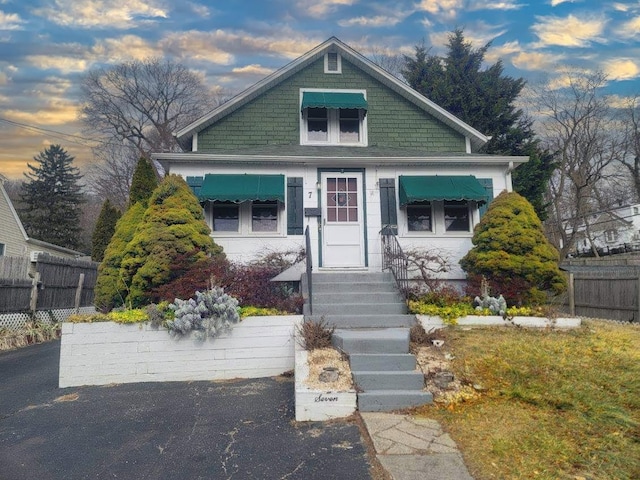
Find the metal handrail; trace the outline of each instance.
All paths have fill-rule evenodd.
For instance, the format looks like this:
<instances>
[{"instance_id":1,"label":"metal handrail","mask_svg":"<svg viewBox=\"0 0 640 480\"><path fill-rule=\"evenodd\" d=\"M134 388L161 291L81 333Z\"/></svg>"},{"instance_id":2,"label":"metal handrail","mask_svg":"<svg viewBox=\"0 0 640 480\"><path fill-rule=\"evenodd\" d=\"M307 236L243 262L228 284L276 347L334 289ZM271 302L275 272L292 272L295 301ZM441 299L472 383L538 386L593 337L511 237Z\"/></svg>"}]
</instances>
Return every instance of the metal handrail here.
<instances>
[{"instance_id":1,"label":"metal handrail","mask_svg":"<svg viewBox=\"0 0 640 480\"><path fill-rule=\"evenodd\" d=\"M387 225L380 230L382 245L382 264L383 270L389 269L392 273L395 279L399 289L405 299L407 299L409 290L408 265L408 261L395 235L391 226Z\"/></svg>"},{"instance_id":2,"label":"metal handrail","mask_svg":"<svg viewBox=\"0 0 640 480\"><path fill-rule=\"evenodd\" d=\"M312 297L312 268L313 270L312 260L311 243L310 239L309 226L305 227L305 242L306 278L308 296L309 312L310 316L313 312Z\"/></svg>"}]
</instances>

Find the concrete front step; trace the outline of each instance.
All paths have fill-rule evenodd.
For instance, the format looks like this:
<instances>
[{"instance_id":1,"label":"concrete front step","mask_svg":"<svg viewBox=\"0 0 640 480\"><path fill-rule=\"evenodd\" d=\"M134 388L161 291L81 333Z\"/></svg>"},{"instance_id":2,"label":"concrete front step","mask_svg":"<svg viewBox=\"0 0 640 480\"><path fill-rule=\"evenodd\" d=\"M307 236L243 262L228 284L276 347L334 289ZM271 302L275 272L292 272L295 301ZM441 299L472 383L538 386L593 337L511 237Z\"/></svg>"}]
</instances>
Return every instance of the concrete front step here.
<instances>
[{"instance_id":1,"label":"concrete front step","mask_svg":"<svg viewBox=\"0 0 640 480\"><path fill-rule=\"evenodd\" d=\"M333 333L332 341L335 347L349 354L360 353L408 353L409 349L409 328L385 328L381 329L353 330L337 329Z\"/></svg>"},{"instance_id":2,"label":"concrete front step","mask_svg":"<svg viewBox=\"0 0 640 480\"><path fill-rule=\"evenodd\" d=\"M346 283L332 283L313 283L312 287L314 296L317 294L328 293L335 293L344 292L359 293L378 292L385 293L398 292L397 288L394 282L368 282Z\"/></svg>"},{"instance_id":3,"label":"concrete front step","mask_svg":"<svg viewBox=\"0 0 640 480\"><path fill-rule=\"evenodd\" d=\"M382 283L387 283L396 284L392 274L387 272L321 272L321 273L312 273L312 281L314 285L318 284L327 283L333 284L338 283L361 283L365 282Z\"/></svg>"},{"instance_id":4,"label":"concrete front step","mask_svg":"<svg viewBox=\"0 0 640 480\"><path fill-rule=\"evenodd\" d=\"M402 315L406 314L406 308L404 304L400 303L387 303L365 304L317 304L314 300L313 309L314 315L356 315L360 316L367 315Z\"/></svg>"},{"instance_id":5,"label":"concrete front step","mask_svg":"<svg viewBox=\"0 0 640 480\"><path fill-rule=\"evenodd\" d=\"M314 306L325 304L347 304L370 305L381 303L392 303L405 305L403 298L396 290L371 292L369 290L361 292L354 292L343 288L334 292L322 292L320 293L314 292L313 297Z\"/></svg>"},{"instance_id":6,"label":"concrete front step","mask_svg":"<svg viewBox=\"0 0 640 480\"><path fill-rule=\"evenodd\" d=\"M316 315L314 307L314 315L309 316L305 316L305 321L313 321L317 322L322 321L326 322L329 326L334 326L339 329L346 329L350 328L355 329L378 328L409 328L416 324L417 321L415 315L405 314L371 315Z\"/></svg>"},{"instance_id":7,"label":"concrete front step","mask_svg":"<svg viewBox=\"0 0 640 480\"><path fill-rule=\"evenodd\" d=\"M410 353L398 354L361 354L351 353L349 357L350 366L352 371L364 372L369 371L389 371L393 372L402 371L411 371L416 369L416 357Z\"/></svg>"},{"instance_id":8,"label":"concrete front step","mask_svg":"<svg viewBox=\"0 0 640 480\"><path fill-rule=\"evenodd\" d=\"M371 371L359 372L352 369L352 373L354 381L358 388L365 392L381 390L414 390L421 391L424 386L424 376L422 372L416 371Z\"/></svg>"},{"instance_id":9,"label":"concrete front step","mask_svg":"<svg viewBox=\"0 0 640 480\"><path fill-rule=\"evenodd\" d=\"M358 392L358 410L367 412L399 410L433 403L433 397L431 392L411 390L372 390L374 391Z\"/></svg>"}]
</instances>

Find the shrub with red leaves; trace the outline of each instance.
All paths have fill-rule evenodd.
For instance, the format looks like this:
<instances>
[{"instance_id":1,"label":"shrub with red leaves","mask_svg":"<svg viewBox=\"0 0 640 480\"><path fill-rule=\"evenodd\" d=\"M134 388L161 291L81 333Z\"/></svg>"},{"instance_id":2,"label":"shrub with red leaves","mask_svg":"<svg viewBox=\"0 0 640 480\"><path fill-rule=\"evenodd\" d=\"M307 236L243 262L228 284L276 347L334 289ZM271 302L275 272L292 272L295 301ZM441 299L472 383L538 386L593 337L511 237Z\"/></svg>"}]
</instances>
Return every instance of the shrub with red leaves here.
<instances>
[{"instance_id":1,"label":"shrub with red leaves","mask_svg":"<svg viewBox=\"0 0 640 480\"><path fill-rule=\"evenodd\" d=\"M293 290L290 285L282 282L271 282L271 279L283 271L286 266L275 262L258 262L248 265L232 263L218 256L196 262L192 262L189 255L182 255L172 265L172 272L173 280L166 284L155 289L151 297L155 303L163 300L172 301L176 298L186 299L192 297L196 291L204 291L212 285L223 287L226 293L236 298L242 306L250 306L276 309L292 313L301 313L304 301L302 296Z\"/></svg>"}]
</instances>

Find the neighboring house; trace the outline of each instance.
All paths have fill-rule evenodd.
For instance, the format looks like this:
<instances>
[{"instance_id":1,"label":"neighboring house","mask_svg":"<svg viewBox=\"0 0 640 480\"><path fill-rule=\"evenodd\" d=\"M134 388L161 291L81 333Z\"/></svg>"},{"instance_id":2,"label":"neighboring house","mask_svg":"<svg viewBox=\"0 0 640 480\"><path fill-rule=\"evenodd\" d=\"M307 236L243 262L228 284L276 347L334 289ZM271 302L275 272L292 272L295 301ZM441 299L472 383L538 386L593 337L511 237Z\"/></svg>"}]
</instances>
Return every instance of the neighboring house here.
<instances>
[{"instance_id":1,"label":"neighboring house","mask_svg":"<svg viewBox=\"0 0 640 480\"><path fill-rule=\"evenodd\" d=\"M0 174L0 255L9 256L29 256L35 260L38 252L46 253L54 256L68 258L74 258L85 257L87 254L31 238L29 238L11 201L4 187L4 182L8 179Z\"/></svg>"},{"instance_id":2,"label":"neighboring house","mask_svg":"<svg viewBox=\"0 0 640 480\"><path fill-rule=\"evenodd\" d=\"M594 246L600 254L615 253L626 251L640 250L640 204L615 207L606 211L591 214L586 222L582 222L578 227L575 238L573 251L578 254L589 254Z\"/></svg>"},{"instance_id":3,"label":"neighboring house","mask_svg":"<svg viewBox=\"0 0 640 480\"><path fill-rule=\"evenodd\" d=\"M157 153L152 156L167 172L183 175L201 201L212 235L231 259L248 260L267 250L298 249L304 245L304 230L309 227L314 269L358 269L374 271L382 270L381 228L391 224L404 248L418 247L436 250L449 256L454 269L447 274L450 279L466 278L456 262L471 248L472 233L487 202L504 190L512 190L511 171L529 157L490 156L476 153L489 139L334 37L326 41L175 134L185 153Z\"/></svg>"}]
</instances>

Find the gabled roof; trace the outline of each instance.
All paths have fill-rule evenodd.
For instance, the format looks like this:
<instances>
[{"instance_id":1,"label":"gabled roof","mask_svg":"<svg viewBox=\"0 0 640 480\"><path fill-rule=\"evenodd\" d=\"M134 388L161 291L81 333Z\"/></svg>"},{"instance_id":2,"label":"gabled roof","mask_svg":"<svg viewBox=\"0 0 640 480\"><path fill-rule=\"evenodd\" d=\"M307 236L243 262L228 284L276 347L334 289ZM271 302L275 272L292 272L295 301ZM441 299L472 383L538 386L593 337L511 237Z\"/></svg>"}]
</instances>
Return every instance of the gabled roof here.
<instances>
[{"instance_id":1,"label":"gabled roof","mask_svg":"<svg viewBox=\"0 0 640 480\"><path fill-rule=\"evenodd\" d=\"M180 145L186 150L190 150L190 140L193 135L204 129L248 103L266 91L277 85L322 57L328 52L337 52L344 58L395 92L441 121L465 137L469 138L474 151L487 142L489 138L416 91L335 37L331 38L282 68L271 74L194 122L181 129L175 134Z\"/></svg>"}]
</instances>

